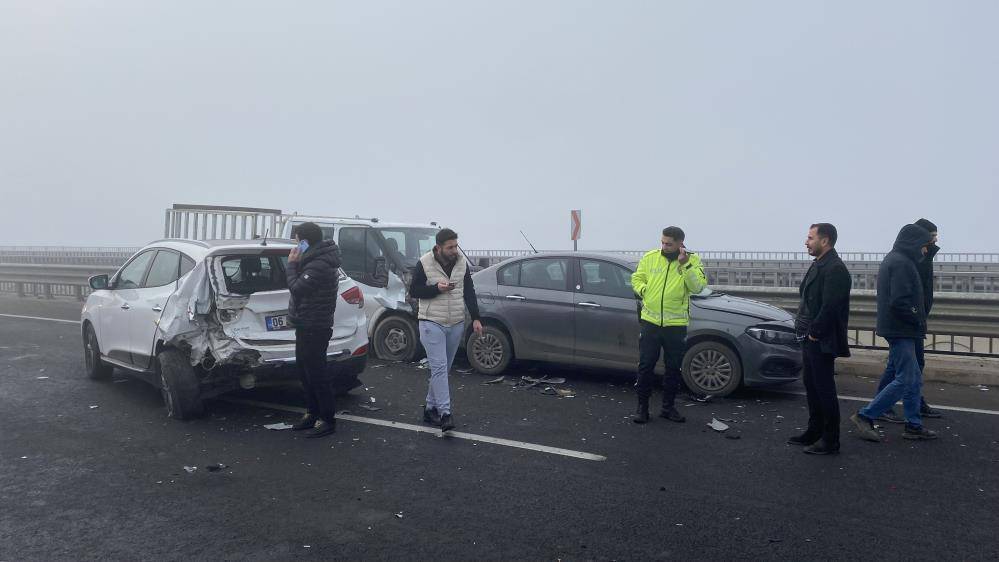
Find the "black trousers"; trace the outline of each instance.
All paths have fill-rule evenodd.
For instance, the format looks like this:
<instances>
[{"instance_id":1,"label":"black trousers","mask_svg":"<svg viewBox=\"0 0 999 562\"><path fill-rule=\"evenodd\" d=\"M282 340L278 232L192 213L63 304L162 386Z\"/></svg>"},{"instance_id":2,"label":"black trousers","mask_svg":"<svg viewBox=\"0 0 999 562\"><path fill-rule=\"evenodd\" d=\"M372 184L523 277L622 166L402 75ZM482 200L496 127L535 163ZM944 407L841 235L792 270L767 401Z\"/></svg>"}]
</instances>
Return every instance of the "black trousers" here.
<instances>
[{"instance_id":1,"label":"black trousers","mask_svg":"<svg viewBox=\"0 0 999 562\"><path fill-rule=\"evenodd\" d=\"M296 362L299 375L305 396L308 412L327 422L335 423L335 393L332 380L327 373L327 351L332 332L332 328L309 329L301 328L296 330Z\"/></svg>"},{"instance_id":2,"label":"black trousers","mask_svg":"<svg viewBox=\"0 0 999 562\"><path fill-rule=\"evenodd\" d=\"M840 434L840 417L839 404L834 376L834 367L835 355L822 352L820 344L806 339L803 343L803 380L806 390L809 417L806 433L811 437L824 439L827 444L838 445Z\"/></svg>"},{"instance_id":3,"label":"black trousers","mask_svg":"<svg viewBox=\"0 0 999 562\"><path fill-rule=\"evenodd\" d=\"M663 409L673 407L678 389L681 383L681 367L686 348L687 326L657 326L642 320L639 344L640 352L636 392L640 401L647 402L651 396L656 377L655 370L661 354L665 354L665 376L663 382Z\"/></svg>"}]
</instances>

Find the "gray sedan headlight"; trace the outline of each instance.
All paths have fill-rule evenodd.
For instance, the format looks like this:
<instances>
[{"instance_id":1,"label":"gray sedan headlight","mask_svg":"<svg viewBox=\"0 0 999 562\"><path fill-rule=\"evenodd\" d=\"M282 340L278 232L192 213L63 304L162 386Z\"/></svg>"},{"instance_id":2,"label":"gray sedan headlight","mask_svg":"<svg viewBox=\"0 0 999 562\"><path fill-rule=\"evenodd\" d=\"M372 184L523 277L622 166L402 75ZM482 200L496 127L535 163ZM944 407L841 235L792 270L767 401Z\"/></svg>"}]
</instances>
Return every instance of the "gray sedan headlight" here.
<instances>
[{"instance_id":1,"label":"gray sedan headlight","mask_svg":"<svg viewBox=\"0 0 999 562\"><path fill-rule=\"evenodd\" d=\"M750 327L745 331L748 335L764 343L778 345L798 346L798 343L794 333L789 331L775 329L771 327Z\"/></svg>"}]
</instances>

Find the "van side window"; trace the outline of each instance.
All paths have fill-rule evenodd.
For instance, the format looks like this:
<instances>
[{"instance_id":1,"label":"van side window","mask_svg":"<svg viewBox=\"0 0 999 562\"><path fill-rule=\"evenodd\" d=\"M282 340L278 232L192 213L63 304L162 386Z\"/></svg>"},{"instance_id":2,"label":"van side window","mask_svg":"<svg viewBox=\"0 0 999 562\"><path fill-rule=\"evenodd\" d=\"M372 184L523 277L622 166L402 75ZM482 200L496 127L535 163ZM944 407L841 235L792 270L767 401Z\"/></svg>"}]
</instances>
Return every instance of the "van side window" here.
<instances>
[{"instance_id":1,"label":"van side window","mask_svg":"<svg viewBox=\"0 0 999 562\"><path fill-rule=\"evenodd\" d=\"M341 266L348 276L358 280L363 279L365 272L366 238L366 228L361 228L346 227L340 229L338 244L340 249L342 262Z\"/></svg>"}]
</instances>

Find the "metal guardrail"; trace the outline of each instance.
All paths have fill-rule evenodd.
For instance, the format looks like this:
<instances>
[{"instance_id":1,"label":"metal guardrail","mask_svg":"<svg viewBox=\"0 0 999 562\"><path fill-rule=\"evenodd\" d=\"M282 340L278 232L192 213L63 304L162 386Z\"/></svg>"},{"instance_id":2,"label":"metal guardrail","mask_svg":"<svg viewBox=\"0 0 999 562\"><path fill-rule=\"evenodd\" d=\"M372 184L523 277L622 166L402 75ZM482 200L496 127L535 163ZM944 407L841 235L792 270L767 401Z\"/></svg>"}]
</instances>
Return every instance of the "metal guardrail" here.
<instances>
[{"instance_id":1,"label":"metal guardrail","mask_svg":"<svg viewBox=\"0 0 999 562\"><path fill-rule=\"evenodd\" d=\"M926 349L928 353L937 353L986 357L999 357L999 295L942 293L935 297L933 309L928 319ZM872 349L887 349L887 342L874 333L876 322L876 292L856 289L851 292L850 329L853 347ZM714 290L737 296L768 303L795 314L799 303L799 296L796 289L788 288L730 286L712 286Z\"/></svg>"},{"instance_id":2,"label":"metal guardrail","mask_svg":"<svg viewBox=\"0 0 999 562\"><path fill-rule=\"evenodd\" d=\"M697 250L697 254L704 260L713 262L724 261L753 262L793 262L808 263L813 259L805 252L758 251L707 251ZM935 264L975 264L999 266L999 253L965 253L941 252L934 257ZM858 252L849 251L838 253L845 262L861 262L878 263L886 257L887 252ZM474 250L466 252L472 257L505 258L534 254L533 250ZM641 256L648 250L593 250L595 252ZM553 250L561 253L566 250Z\"/></svg>"},{"instance_id":3,"label":"metal guardrail","mask_svg":"<svg viewBox=\"0 0 999 562\"><path fill-rule=\"evenodd\" d=\"M97 247L0 246L0 292L33 295L77 295L82 299L89 291L86 276L98 273L112 272L140 248L127 246ZM734 285L749 287L798 287L811 262L807 260L790 261L759 259L803 257L808 254L792 252L700 252L705 259L706 272L711 284ZM941 293L980 293L999 294L999 264L990 261L995 254L938 254L935 263L935 289ZM855 289L870 290L876 287L879 262L865 261L846 261L852 274ZM516 250L471 250L466 253L474 260L491 264L513 257L531 255L532 251ZM227 222L214 225L196 221L180 228L200 229L217 228L233 228L233 223ZM848 253L840 254L848 258L884 256L878 253ZM639 257L644 251L619 251L614 253ZM977 256L981 261L960 261L968 256ZM39 266L34 270L18 269L20 265Z\"/></svg>"}]
</instances>

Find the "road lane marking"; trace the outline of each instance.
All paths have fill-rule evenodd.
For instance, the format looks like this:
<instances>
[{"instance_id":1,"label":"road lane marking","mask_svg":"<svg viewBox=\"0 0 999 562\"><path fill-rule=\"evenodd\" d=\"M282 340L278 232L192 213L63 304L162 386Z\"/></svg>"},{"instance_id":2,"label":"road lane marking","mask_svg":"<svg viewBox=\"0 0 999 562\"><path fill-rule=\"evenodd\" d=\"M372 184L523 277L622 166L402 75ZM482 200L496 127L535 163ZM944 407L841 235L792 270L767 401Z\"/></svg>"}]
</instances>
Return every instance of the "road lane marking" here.
<instances>
[{"instance_id":1,"label":"road lane marking","mask_svg":"<svg viewBox=\"0 0 999 562\"><path fill-rule=\"evenodd\" d=\"M16 315L8 314L0 314L0 317L6 318L34 320L56 322L78 324L82 322L78 320L72 320L49 318L29 316Z\"/></svg>"},{"instance_id":2,"label":"road lane marking","mask_svg":"<svg viewBox=\"0 0 999 562\"><path fill-rule=\"evenodd\" d=\"M935 405L931 406L935 409L970 413L974 413L990 415L999 415L999 411L991 410L968 408L952 406ZM863 402L868 402L872 401L873 397L860 397L845 395L837 395L840 400ZM775 391L775 393L800 396L807 396L806 392L790 391ZM901 404L901 402L897 402L896 405Z\"/></svg>"},{"instance_id":3,"label":"road lane marking","mask_svg":"<svg viewBox=\"0 0 999 562\"><path fill-rule=\"evenodd\" d=\"M448 431L448 437L504 446L593 461L606 461L606 456L525 442L455 431ZM346 414L337 414L336 418L342 420L400 429L436 435L441 435L441 430L425 426ZM226 402L303 414L307 412L304 408L244 399L222 399Z\"/></svg>"}]
</instances>

